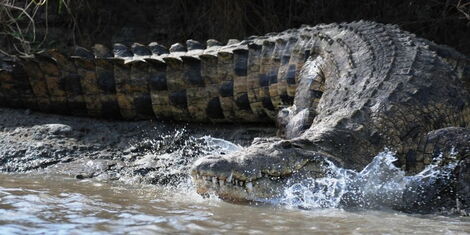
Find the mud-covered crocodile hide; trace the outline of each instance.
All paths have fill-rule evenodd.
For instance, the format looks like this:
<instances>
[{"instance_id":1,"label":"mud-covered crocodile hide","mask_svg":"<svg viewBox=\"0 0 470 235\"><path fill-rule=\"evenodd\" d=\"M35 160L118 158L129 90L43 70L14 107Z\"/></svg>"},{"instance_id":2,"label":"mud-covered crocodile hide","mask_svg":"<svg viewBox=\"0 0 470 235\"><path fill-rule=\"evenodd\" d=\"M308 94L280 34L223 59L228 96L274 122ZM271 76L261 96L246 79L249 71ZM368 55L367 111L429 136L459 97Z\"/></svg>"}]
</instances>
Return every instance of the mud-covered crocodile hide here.
<instances>
[{"instance_id":1,"label":"mud-covered crocodile hide","mask_svg":"<svg viewBox=\"0 0 470 235\"><path fill-rule=\"evenodd\" d=\"M207 157L195 163L192 173L201 192L212 190L222 197L237 200L273 196L274 191L265 190L274 185L276 180L259 182L266 176L286 178L302 170L315 171L313 165L319 157L331 159L347 168L360 169L370 162L373 157L386 148L396 151L399 158L396 164L411 174L420 171L438 155L451 156L462 163L458 168L456 186L460 199L468 202L470 194L468 157L470 153L470 59L450 48L422 39L395 26L363 21L349 23L308 26L260 36L252 36L242 41L230 40L226 46L212 39L205 46L195 40L187 40L186 46L176 43L168 50L157 43L151 43L147 46L135 43L129 48L117 43L111 51L101 45L94 46L93 53L83 48L76 48L72 56L53 50L26 57L17 57L3 60L0 73L0 102L2 106L27 108L48 112L106 118L139 119L154 118L193 122L229 122L236 123L257 122L277 123L282 137L255 141L252 146L233 154ZM230 179L230 183L223 186L211 184L215 176L216 181ZM241 181L251 186L249 192L241 183L232 184Z\"/></svg>"}]
</instances>

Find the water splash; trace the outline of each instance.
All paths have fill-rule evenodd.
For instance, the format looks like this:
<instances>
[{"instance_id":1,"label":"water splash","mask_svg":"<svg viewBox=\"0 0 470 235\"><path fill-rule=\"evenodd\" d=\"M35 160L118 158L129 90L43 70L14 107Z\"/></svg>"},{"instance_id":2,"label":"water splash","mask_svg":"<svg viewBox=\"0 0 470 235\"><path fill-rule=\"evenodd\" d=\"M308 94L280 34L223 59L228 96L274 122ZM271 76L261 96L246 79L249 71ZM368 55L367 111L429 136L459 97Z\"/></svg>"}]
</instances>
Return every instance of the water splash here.
<instances>
[{"instance_id":1,"label":"water splash","mask_svg":"<svg viewBox=\"0 0 470 235\"><path fill-rule=\"evenodd\" d=\"M443 161L442 156L438 157L433 163L428 166L421 172L412 176L406 176L404 171L398 168L393 164L397 159L393 153L389 151L384 151L376 156L371 163L359 172L342 168L335 166L332 162L328 162L328 166L329 172L326 177L314 179L310 178L304 179L300 182L293 182L286 188L283 196L277 203L290 207L310 209L319 208L340 208L345 207L372 208L376 209L391 208L389 209L423 206L426 201L440 197L432 192L440 192L437 188L448 183L451 179L451 173L457 163L451 163L443 166Z\"/></svg>"},{"instance_id":2,"label":"water splash","mask_svg":"<svg viewBox=\"0 0 470 235\"><path fill-rule=\"evenodd\" d=\"M222 139L216 138L209 136L196 137L190 133L185 129L179 129L171 133L146 139L133 145L131 148L136 150L138 155L125 160L132 165L124 170L133 171L122 174L131 178L124 179L125 182L130 183L140 182L181 188L190 186L189 169L195 160L201 157L211 154L220 154L240 150L241 146Z\"/></svg>"},{"instance_id":3,"label":"water splash","mask_svg":"<svg viewBox=\"0 0 470 235\"><path fill-rule=\"evenodd\" d=\"M387 208L404 210L407 206L425 206L426 202L433 201L440 189L436 188L445 185L451 180L452 171L456 166L456 160L449 164L443 164L448 160L439 155L433 163L429 165L421 172L413 176L407 176L404 171L398 168L393 164L397 159L394 153L387 150L380 153L360 172L339 167L332 162L325 160L325 166L328 170L326 176L322 178L294 178L287 183L283 194L280 198L267 202L298 208L310 209L319 208L369 208L380 209ZM151 166L154 170L146 176L153 184L164 185L185 194L194 194L195 190L188 173L190 166L199 158L211 154L220 154L243 150L241 146L226 140L208 136L194 137L183 130L157 139L153 139L140 145L147 146L151 154L135 161L137 164L141 164L144 170Z\"/></svg>"},{"instance_id":4,"label":"water splash","mask_svg":"<svg viewBox=\"0 0 470 235\"><path fill-rule=\"evenodd\" d=\"M284 196L281 198L280 203L291 207L296 207L308 209L315 208L335 208L339 206L341 199L345 193L350 180L353 178L350 174L356 174L355 172L338 167L331 162L327 161L329 172L326 177L317 179L309 178L305 179L300 182L288 182L288 184L294 183L285 189Z\"/></svg>"},{"instance_id":5,"label":"water splash","mask_svg":"<svg viewBox=\"0 0 470 235\"><path fill-rule=\"evenodd\" d=\"M191 136L188 140L167 158L163 158L160 154L159 159L164 164L168 166L166 171L161 172L160 174L166 174L172 176L170 182L161 186L166 187L167 191L172 193L172 197L178 197L179 200L189 200L193 202L202 200L206 202L219 202L220 200L215 194L207 195L204 198L197 194L188 172L194 161L201 157L211 154L226 154L232 152L241 150L243 147L226 140L209 136L203 136L198 138ZM192 146L192 150L189 159L187 151L184 155L182 150L188 147L186 146ZM181 159L186 159L182 163ZM178 163L174 164L176 160Z\"/></svg>"}]
</instances>

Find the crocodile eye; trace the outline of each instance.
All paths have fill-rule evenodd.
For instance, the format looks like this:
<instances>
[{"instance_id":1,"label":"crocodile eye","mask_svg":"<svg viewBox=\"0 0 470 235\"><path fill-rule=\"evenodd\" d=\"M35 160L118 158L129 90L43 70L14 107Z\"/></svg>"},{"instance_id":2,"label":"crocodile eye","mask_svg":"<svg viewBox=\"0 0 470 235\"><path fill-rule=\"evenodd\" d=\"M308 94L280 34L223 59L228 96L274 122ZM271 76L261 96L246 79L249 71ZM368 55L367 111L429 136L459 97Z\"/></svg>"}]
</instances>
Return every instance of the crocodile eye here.
<instances>
[{"instance_id":1,"label":"crocodile eye","mask_svg":"<svg viewBox=\"0 0 470 235\"><path fill-rule=\"evenodd\" d=\"M287 141L284 141L280 143L281 147L284 149L288 149L292 147L292 146L291 142Z\"/></svg>"}]
</instances>

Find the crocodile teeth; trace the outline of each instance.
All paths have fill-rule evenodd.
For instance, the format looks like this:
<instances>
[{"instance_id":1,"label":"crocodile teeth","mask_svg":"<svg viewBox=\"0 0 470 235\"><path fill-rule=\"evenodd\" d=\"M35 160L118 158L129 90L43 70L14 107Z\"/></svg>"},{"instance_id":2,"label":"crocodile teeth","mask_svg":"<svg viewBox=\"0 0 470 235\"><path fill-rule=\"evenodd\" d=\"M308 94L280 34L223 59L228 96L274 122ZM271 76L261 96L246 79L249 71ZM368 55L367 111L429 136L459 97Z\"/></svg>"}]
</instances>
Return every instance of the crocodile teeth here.
<instances>
[{"instance_id":1,"label":"crocodile teeth","mask_svg":"<svg viewBox=\"0 0 470 235\"><path fill-rule=\"evenodd\" d=\"M239 186L243 187L244 185L244 181L239 181Z\"/></svg>"},{"instance_id":2,"label":"crocodile teeth","mask_svg":"<svg viewBox=\"0 0 470 235\"><path fill-rule=\"evenodd\" d=\"M225 180L221 179L219 181L219 185L222 186L225 184Z\"/></svg>"},{"instance_id":3,"label":"crocodile teeth","mask_svg":"<svg viewBox=\"0 0 470 235\"><path fill-rule=\"evenodd\" d=\"M253 186L252 182L248 182L246 185L247 190L248 192L252 192L253 190Z\"/></svg>"},{"instance_id":4,"label":"crocodile teeth","mask_svg":"<svg viewBox=\"0 0 470 235\"><path fill-rule=\"evenodd\" d=\"M233 173L232 172L226 180L227 182L231 182L232 180Z\"/></svg>"},{"instance_id":5,"label":"crocodile teeth","mask_svg":"<svg viewBox=\"0 0 470 235\"><path fill-rule=\"evenodd\" d=\"M213 184L217 184L218 180L217 181L217 177L212 177L212 182Z\"/></svg>"}]
</instances>

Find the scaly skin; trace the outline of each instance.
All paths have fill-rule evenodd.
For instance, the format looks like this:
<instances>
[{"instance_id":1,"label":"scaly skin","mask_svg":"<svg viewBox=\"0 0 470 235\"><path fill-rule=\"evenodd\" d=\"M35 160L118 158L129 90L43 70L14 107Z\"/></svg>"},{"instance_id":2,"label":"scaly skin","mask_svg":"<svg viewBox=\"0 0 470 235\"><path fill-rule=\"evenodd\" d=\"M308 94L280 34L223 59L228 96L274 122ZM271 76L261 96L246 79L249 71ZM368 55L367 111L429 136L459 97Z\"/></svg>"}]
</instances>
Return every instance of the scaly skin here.
<instances>
[{"instance_id":1,"label":"scaly skin","mask_svg":"<svg viewBox=\"0 0 470 235\"><path fill-rule=\"evenodd\" d=\"M131 49L116 43L112 52L101 45L95 45L92 53L83 48L77 48L71 57L56 50L51 50L28 57L16 58L11 61L4 61L1 67L0 79L3 88L0 93L3 98L2 106L27 108L56 113L131 120L154 118L196 122L274 122L279 109L292 103L296 85L293 79L297 70L287 74L284 70L278 71L282 55L286 65L296 65L298 71L305 57L301 58L297 54L289 60L291 52L295 51L293 43L301 30L289 30L278 35L251 39L240 42L232 40L225 46L212 39L207 41L207 49L197 41L187 40L187 48L177 42L168 50L155 42L146 46L135 43ZM27 98L22 95L17 96L15 92L29 94Z\"/></svg>"},{"instance_id":2,"label":"scaly skin","mask_svg":"<svg viewBox=\"0 0 470 235\"><path fill-rule=\"evenodd\" d=\"M319 26L309 29L310 40L302 50L310 50L310 55L303 68L305 70L294 77L298 82L293 106L281 111L279 124L285 129L281 132L290 139L286 140L272 139L258 141L242 151L222 156L209 156L198 161L193 167L192 174L200 193L211 191L228 200L241 201L267 199L279 197L287 180L309 177L320 177L327 174L324 160L328 159L346 168L359 170L366 166L377 154L387 148L396 151L399 159L396 164L410 174L419 172L441 153L447 161L459 161L459 166L450 190L454 195L443 195L444 191L428 192L450 200L457 199L467 207L470 202L468 159L470 152L470 132L469 59L455 51L418 38L393 26L364 22L355 22L350 24ZM411 205L412 200L403 198Z\"/></svg>"},{"instance_id":3,"label":"scaly skin","mask_svg":"<svg viewBox=\"0 0 470 235\"><path fill-rule=\"evenodd\" d=\"M222 156L209 156L198 161L194 166L192 172L199 191L203 193L210 190L229 200L253 200L278 196L286 180L298 177L319 177L325 174L325 158L347 168L360 169L370 162L372 158L386 147L396 151L399 158L397 164L411 174L418 172L431 162L438 151L447 156L458 152L457 158L466 163L469 154L470 96L470 60L452 49L418 38L393 26L361 21L352 23L323 25L290 30L277 34L249 38L240 42L232 40L224 46L214 40L209 40L206 48L196 41L188 40L186 49L182 44L174 44L169 51L154 42L147 46L135 44L129 49L117 43L112 52L97 44L93 54L82 48L77 49L74 56L67 56L57 51L52 51L3 63L0 73L0 101L4 106L23 107L45 111L96 117L134 119L157 118L196 122L277 122L283 139L275 138L255 141L252 146L240 152ZM463 179L468 178L468 167L463 164L458 180L464 200L468 195L468 186Z\"/></svg>"}]
</instances>

